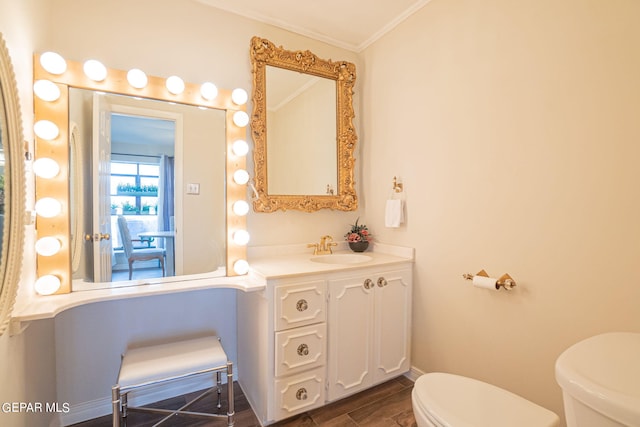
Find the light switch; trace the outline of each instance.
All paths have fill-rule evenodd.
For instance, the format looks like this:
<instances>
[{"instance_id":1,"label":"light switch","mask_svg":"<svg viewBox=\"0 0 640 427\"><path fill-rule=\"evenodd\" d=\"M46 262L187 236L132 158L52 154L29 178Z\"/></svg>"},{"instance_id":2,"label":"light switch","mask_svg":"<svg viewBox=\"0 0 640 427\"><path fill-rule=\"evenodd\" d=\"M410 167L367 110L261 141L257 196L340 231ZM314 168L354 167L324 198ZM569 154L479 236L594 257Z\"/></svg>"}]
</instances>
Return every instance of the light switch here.
<instances>
[{"instance_id":1,"label":"light switch","mask_svg":"<svg viewBox=\"0 0 640 427\"><path fill-rule=\"evenodd\" d=\"M188 183L187 186L187 194L198 195L200 192L200 187L199 183Z\"/></svg>"}]
</instances>

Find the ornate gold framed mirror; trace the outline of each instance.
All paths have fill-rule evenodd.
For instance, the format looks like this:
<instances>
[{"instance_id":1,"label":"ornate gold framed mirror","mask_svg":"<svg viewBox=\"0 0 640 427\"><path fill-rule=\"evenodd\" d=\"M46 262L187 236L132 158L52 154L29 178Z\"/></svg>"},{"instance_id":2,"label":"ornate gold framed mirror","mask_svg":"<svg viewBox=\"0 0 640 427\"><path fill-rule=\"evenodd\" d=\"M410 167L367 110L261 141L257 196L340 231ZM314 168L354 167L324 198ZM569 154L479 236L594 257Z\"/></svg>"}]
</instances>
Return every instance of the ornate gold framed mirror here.
<instances>
[{"instance_id":1,"label":"ornate gold framed mirror","mask_svg":"<svg viewBox=\"0 0 640 427\"><path fill-rule=\"evenodd\" d=\"M15 77L10 57L1 33L0 34L0 245L0 334L2 334L9 323L17 292L23 253L24 237L25 200L23 154L23 138L20 111Z\"/></svg>"},{"instance_id":2,"label":"ornate gold framed mirror","mask_svg":"<svg viewBox=\"0 0 640 427\"><path fill-rule=\"evenodd\" d=\"M355 64L347 62L321 59L309 51L288 51L263 38L253 36L250 49L253 77L253 110L251 125L254 147L255 189L257 194L253 202L254 210L258 212L272 212L291 209L311 212L323 209L350 211L357 209L357 200L354 178L354 153L357 137L354 125L353 90L356 78Z\"/></svg>"}]
</instances>

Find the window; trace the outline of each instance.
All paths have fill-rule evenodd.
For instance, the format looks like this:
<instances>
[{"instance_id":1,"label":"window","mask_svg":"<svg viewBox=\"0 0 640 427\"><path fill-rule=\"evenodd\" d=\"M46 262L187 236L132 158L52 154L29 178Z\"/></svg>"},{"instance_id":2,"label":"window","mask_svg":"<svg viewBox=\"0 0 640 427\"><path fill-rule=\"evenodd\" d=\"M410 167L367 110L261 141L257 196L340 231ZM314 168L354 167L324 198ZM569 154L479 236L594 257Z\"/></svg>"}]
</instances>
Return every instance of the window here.
<instances>
[{"instance_id":1,"label":"window","mask_svg":"<svg viewBox=\"0 0 640 427\"><path fill-rule=\"evenodd\" d=\"M159 168L158 164L134 162L114 162L111 162L111 171L110 190L112 214L137 215L156 215L158 202Z\"/></svg>"}]
</instances>

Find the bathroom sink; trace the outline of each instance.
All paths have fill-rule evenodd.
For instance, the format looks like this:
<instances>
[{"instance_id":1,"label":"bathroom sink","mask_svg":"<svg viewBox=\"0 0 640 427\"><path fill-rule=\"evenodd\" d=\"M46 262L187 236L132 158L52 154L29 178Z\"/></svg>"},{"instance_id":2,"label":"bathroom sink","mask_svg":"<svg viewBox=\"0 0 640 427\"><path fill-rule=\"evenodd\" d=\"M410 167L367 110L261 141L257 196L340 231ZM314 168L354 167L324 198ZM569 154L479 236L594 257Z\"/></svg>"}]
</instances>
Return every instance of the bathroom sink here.
<instances>
[{"instance_id":1,"label":"bathroom sink","mask_svg":"<svg viewBox=\"0 0 640 427\"><path fill-rule=\"evenodd\" d=\"M311 257L311 261L320 263L331 264L341 264L345 265L363 263L371 260L373 258L367 255L361 254L355 254L347 253L345 254L338 254L320 255Z\"/></svg>"}]
</instances>

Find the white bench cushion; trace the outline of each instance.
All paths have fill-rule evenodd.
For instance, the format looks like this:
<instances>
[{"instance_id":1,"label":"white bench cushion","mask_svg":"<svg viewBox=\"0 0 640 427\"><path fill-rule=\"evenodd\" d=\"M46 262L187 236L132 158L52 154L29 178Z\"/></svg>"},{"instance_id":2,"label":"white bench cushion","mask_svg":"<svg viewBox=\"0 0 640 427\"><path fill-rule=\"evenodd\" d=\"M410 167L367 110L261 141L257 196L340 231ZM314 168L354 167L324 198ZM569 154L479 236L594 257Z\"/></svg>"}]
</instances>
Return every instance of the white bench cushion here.
<instances>
[{"instance_id":1,"label":"white bench cushion","mask_svg":"<svg viewBox=\"0 0 640 427\"><path fill-rule=\"evenodd\" d=\"M183 376L206 370L225 367L227 363L227 357L217 337L200 338L127 350L122 360L118 383L121 388L125 388Z\"/></svg>"}]
</instances>

